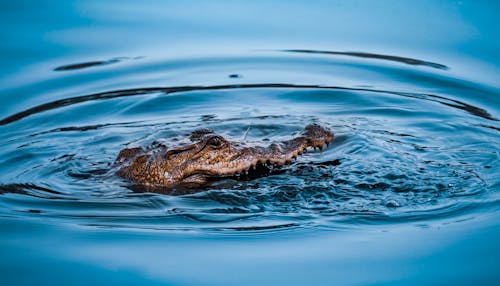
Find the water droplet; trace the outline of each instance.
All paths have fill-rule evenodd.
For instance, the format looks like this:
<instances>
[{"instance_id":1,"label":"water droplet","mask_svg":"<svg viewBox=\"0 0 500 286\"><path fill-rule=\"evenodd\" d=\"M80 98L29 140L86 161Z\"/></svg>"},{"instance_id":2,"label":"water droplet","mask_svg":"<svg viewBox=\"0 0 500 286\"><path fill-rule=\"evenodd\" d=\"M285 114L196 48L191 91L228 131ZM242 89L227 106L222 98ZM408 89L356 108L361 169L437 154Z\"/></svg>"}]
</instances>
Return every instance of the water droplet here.
<instances>
[{"instance_id":1,"label":"water droplet","mask_svg":"<svg viewBox=\"0 0 500 286\"><path fill-rule=\"evenodd\" d=\"M396 200L390 199L392 200L388 200L385 205L386 207L395 208L400 207L400 205Z\"/></svg>"}]
</instances>

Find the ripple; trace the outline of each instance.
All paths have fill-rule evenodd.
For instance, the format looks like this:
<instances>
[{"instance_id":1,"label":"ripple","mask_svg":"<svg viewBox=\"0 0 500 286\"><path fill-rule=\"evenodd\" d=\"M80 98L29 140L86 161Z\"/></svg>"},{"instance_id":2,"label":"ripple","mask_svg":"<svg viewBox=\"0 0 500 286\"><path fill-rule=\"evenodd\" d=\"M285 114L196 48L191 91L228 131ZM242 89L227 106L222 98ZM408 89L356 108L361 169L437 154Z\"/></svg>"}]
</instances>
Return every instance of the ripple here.
<instances>
[{"instance_id":1,"label":"ripple","mask_svg":"<svg viewBox=\"0 0 500 286\"><path fill-rule=\"evenodd\" d=\"M336 55L356 57L362 58L375 59L386 60L391 61L398 62L410 65L418 65L430 67L443 70L448 70L449 68L445 65L441 64L412 58L396 56L392 55L385 55L372 53L356 52L351 52L329 51L314 50L294 49L290 49L286 50L280 50L283 52L298 53L313 54Z\"/></svg>"},{"instance_id":2,"label":"ripple","mask_svg":"<svg viewBox=\"0 0 500 286\"><path fill-rule=\"evenodd\" d=\"M58 100L42 104L25 110L6 117L0 120L0 125L5 125L22 119L28 116L42 112L67 106L90 101L111 99L116 98L160 93L167 95L184 92L195 91L229 90L236 89L273 88L313 89L359 91L377 93L383 93L426 100L436 102L448 106L464 110L471 114L491 120L498 121L498 119L494 117L484 109L458 100L437 95L395 91L381 90L362 88L352 88L336 86L297 85L292 84L250 84L228 85L204 86L188 86L166 87L156 87L135 89L111 91L94 94L80 96Z\"/></svg>"},{"instance_id":3,"label":"ripple","mask_svg":"<svg viewBox=\"0 0 500 286\"><path fill-rule=\"evenodd\" d=\"M221 78L210 78L209 83L190 79L191 84L171 84L163 81L139 83L137 88L123 85L111 76L105 80L119 88L83 92L87 87L74 86L70 96L43 101L6 116L0 120L3 135L0 166L5 174L0 181L0 216L27 217L102 228L121 228L169 231L199 231L228 233L275 232L311 228L346 229L381 224L413 223L424 226L440 219L450 219L467 214L474 215L498 207L499 132L497 106L482 104L480 99L498 96L493 92L453 78L446 79L429 72L406 69L399 70L357 63L346 65L360 75L365 84L339 84L310 80L337 62L326 61L261 58L256 66L251 58L232 62L202 60L191 65L160 65L140 63L139 74L191 74L202 70L203 75L217 73ZM306 153L294 163L272 172L269 176L253 178L223 178L201 188L176 189L155 193L146 192L115 176L112 165L120 149L132 146L145 146L160 141L166 143L181 138L196 128L211 128L231 140L263 145L287 139L311 122L319 122L333 130L336 136L330 148L321 153ZM445 65L403 57L350 52L287 50L291 54L311 53L386 60L447 70ZM285 67L312 82L284 80L273 72ZM389 81L373 82L363 75L375 73L388 78L407 79L402 85ZM93 62L63 66L61 70L76 70L72 76L78 79L78 68L94 66ZM255 69L271 77L266 81L253 77ZM126 75L133 77L135 73L125 70ZM105 60L96 65L111 64Z\"/></svg>"},{"instance_id":4,"label":"ripple","mask_svg":"<svg viewBox=\"0 0 500 286\"><path fill-rule=\"evenodd\" d=\"M132 58L126 57L116 57L118 58L114 58L107 60L90 61L86 62L76 63L64 65L54 68L54 71L67 71L78 70L92 67L109 65L114 64L121 62L125 60L134 60L143 58L141 57L136 57Z\"/></svg>"}]
</instances>

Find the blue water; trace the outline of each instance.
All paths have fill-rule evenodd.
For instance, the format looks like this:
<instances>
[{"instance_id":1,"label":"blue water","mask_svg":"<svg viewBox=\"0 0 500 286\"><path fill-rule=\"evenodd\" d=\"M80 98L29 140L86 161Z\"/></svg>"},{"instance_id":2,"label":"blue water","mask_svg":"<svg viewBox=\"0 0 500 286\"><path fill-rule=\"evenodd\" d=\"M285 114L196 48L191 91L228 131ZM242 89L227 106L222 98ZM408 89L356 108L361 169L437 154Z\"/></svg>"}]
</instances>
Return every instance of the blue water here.
<instances>
[{"instance_id":1,"label":"blue water","mask_svg":"<svg viewBox=\"0 0 500 286\"><path fill-rule=\"evenodd\" d=\"M420 285L425 284L492 285L499 284L500 192L500 73L499 4L494 1L314 1L66 1L3 1L0 5L0 71L0 174L0 276L3 285ZM143 192L115 175L112 164L121 149L181 137L198 128L210 128L229 139L259 145L287 139L315 121L335 131L335 139L324 152L309 152L270 176L247 180L224 179L184 194Z\"/></svg>"}]
</instances>

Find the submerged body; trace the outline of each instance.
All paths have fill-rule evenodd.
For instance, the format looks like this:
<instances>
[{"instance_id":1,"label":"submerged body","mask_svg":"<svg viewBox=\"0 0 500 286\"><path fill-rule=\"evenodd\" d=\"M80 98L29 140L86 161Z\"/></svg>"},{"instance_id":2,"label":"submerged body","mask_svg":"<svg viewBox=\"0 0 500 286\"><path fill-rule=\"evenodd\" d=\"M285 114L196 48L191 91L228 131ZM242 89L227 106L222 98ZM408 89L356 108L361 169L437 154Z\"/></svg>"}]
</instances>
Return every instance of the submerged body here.
<instances>
[{"instance_id":1,"label":"submerged body","mask_svg":"<svg viewBox=\"0 0 500 286\"><path fill-rule=\"evenodd\" d=\"M172 186L182 184L205 184L210 178L217 177L234 176L242 173L246 174L258 167L267 166L280 166L290 163L292 159L303 153L307 147L320 148L332 141L334 135L330 130L317 124L310 124L296 137L286 141L272 144L266 147L258 146L251 147L241 143L229 141L209 129L195 130L190 137L191 144L169 149L164 145L157 146L146 150L142 148L128 148L121 151L116 160L118 168L117 175L139 184L161 186Z\"/></svg>"}]
</instances>

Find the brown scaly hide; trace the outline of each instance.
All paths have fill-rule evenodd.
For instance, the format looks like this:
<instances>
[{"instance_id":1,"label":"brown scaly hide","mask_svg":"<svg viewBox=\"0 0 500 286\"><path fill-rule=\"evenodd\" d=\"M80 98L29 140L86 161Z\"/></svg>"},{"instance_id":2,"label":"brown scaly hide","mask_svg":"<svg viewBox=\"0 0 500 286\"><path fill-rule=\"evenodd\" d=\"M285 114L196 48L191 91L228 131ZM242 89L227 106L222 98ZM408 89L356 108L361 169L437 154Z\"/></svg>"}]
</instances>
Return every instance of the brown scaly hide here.
<instances>
[{"instance_id":1,"label":"brown scaly hide","mask_svg":"<svg viewBox=\"0 0 500 286\"><path fill-rule=\"evenodd\" d=\"M121 150L115 162L118 169L117 174L135 183L154 186L171 186L181 184L205 184L209 178L214 177L234 176L243 173L247 174L259 166L282 166L290 163L292 159L303 153L309 147L318 148L322 151L323 145L330 143L335 135L329 129L317 124L312 124L307 126L298 136L290 140L272 144L266 147L256 146L252 148L241 143L230 141L208 129L195 130L190 137L191 144L186 145L173 149L169 149L163 145L151 147L146 150L137 147Z\"/></svg>"}]
</instances>

